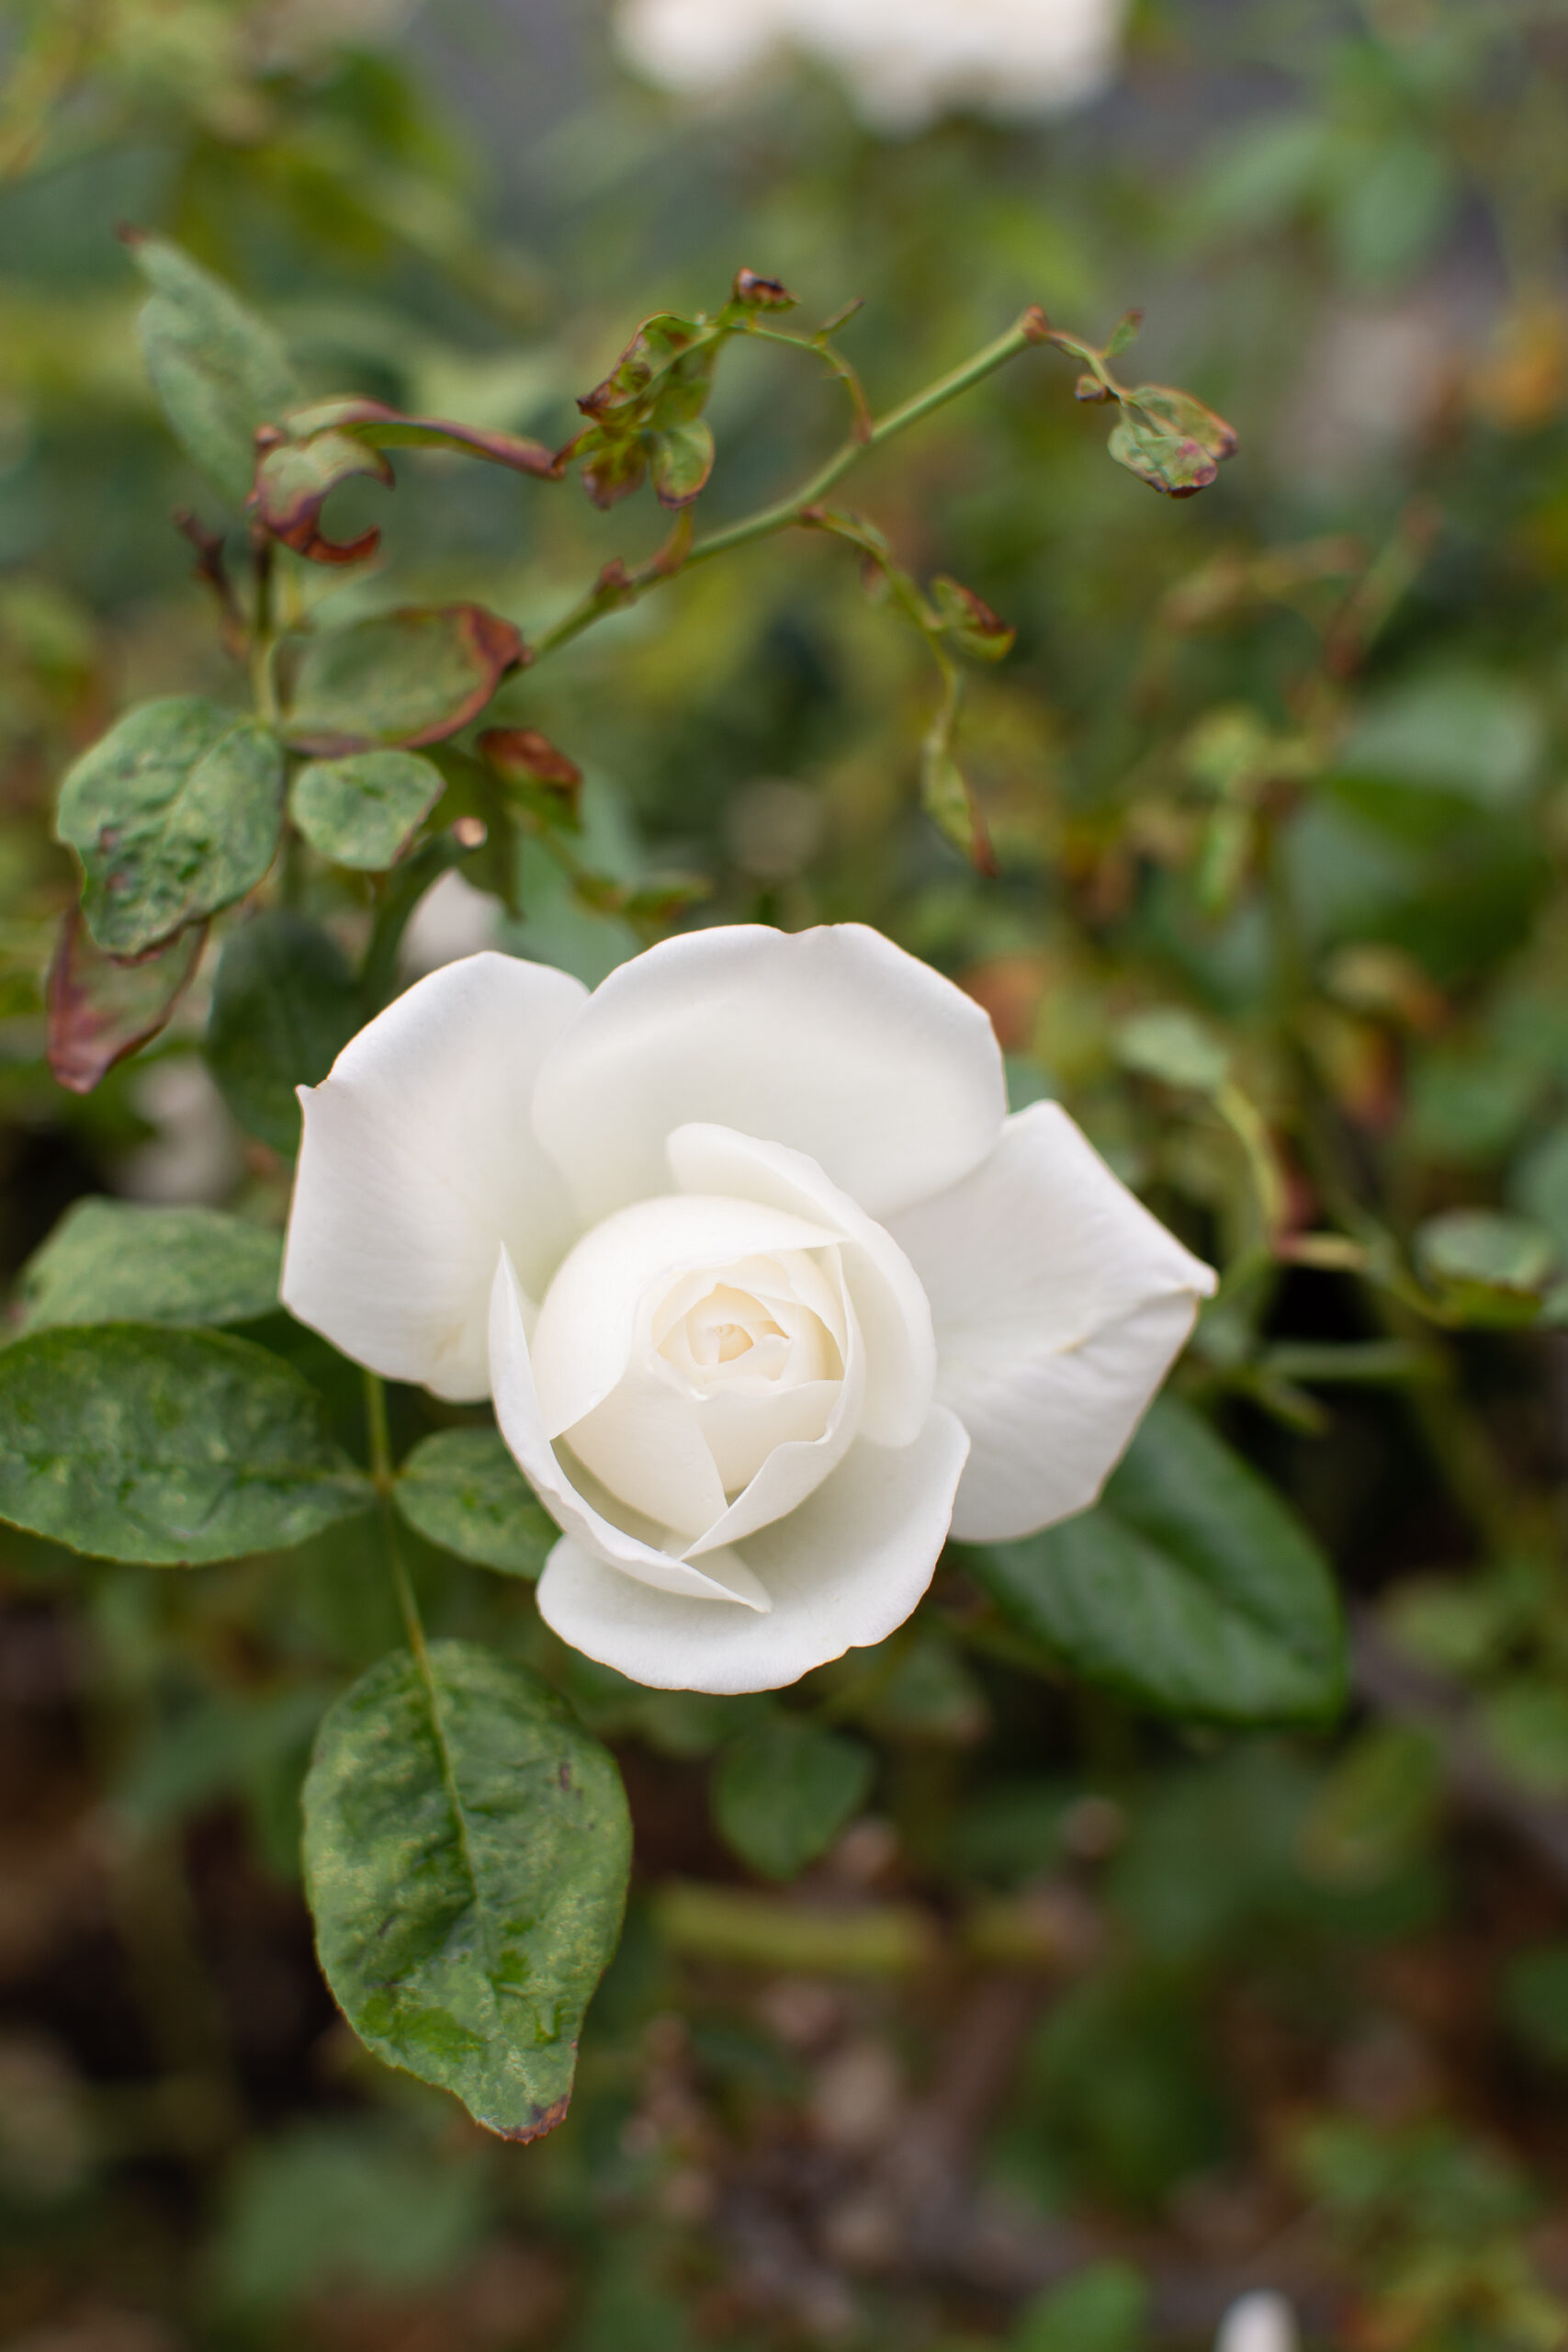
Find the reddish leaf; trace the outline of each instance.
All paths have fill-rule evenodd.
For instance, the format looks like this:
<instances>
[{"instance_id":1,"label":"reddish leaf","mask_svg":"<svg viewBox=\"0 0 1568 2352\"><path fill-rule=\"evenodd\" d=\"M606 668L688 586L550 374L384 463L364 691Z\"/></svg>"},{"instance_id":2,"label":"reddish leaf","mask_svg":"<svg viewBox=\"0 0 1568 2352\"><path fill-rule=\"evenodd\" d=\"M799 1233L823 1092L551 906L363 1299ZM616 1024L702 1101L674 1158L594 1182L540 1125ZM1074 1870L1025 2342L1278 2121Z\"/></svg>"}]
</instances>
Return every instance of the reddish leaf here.
<instances>
[{"instance_id":1,"label":"reddish leaf","mask_svg":"<svg viewBox=\"0 0 1568 2352\"><path fill-rule=\"evenodd\" d=\"M536 728L490 728L479 737L478 750L504 782L528 781L572 790L581 784L581 769Z\"/></svg>"},{"instance_id":2,"label":"reddish leaf","mask_svg":"<svg viewBox=\"0 0 1568 2352\"><path fill-rule=\"evenodd\" d=\"M308 442L283 439L273 426L257 434L260 462L249 506L263 526L297 553L317 562L338 565L357 561L374 553L380 541L380 529L373 526L350 543L329 539L320 529L321 511L333 489L351 478L368 477L389 486L394 479L390 463L377 451L341 433L325 433Z\"/></svg>"},{"instance_id":3,"label":"reddish leaf","mask_svg":"<svg viewBox=\"0 0 1568 2352\"><path fill-rule=\"evenodd\" d=\"M948 575L937 575L931 582L932 598L945 632L960 650L972 658L989 662L1000 662L1012 650L1017 631L998 616L976 593Z\"/></svg>"},{"instance_id":4,"label":"reddish leaf","mask_svg":"<svg viewBox=\"0 0 1568 2352\"><path fill-rule=\"evenodd\" d=\"M64 916L46 985L49 1064L59 1084L79 1094L92 1091L111 1066L158 1034L196 970L207 933L206 923L194 925L138 957L120 961L107 956L94 943L76 907Z\"/></svg>"},{"instance_id":5,"label":"reddish leaf","mask_svg":"<svg viewBox=\"0 0 1568 2352\"><path fill-rule=\"evenodd\" d=\"M446 420L411 418L376 401L341 398L291 412L285 422L297 441L330 431L346 435L378 449L403 446L445 447L542 479L557 478L558 470L553 453L538 442L502 431L482 429Z\"/></svg>"},{"instance_id":6,"label":"reddish leaf","mask_svg":"<svg viewBox=\"0 0 1568 2352\"><path fill-rule=\"evenodd\" d=\"M394 479L390 463L379 453L389 447L419 446L451 449L537 477L558 478L563 466L543 445L508 433L482 430L449 421L410 418L379 402L364 399L337 399L290 411L282 427L267 426L256 435L260 462L250 504L265 526L300 554L321 563L343 564L373 554L381 535L374 528L349 544L332 541L319 530L319 517L326 497L342 481L367 475L390 486Z\"/></svg>"},{"instance_id":7,"label":"reddish leaf","mask_svg":"<svg viewBox=\"0 0 1568 2352\"><path fill-rule=\"evenodd\" d=\"M494 728L480 734L477 748L489 767L522 805L545 823L575 831L580 829L579 807L582 779L581 768L538 730L531 728Z\"/></svg>"}]
</instances>

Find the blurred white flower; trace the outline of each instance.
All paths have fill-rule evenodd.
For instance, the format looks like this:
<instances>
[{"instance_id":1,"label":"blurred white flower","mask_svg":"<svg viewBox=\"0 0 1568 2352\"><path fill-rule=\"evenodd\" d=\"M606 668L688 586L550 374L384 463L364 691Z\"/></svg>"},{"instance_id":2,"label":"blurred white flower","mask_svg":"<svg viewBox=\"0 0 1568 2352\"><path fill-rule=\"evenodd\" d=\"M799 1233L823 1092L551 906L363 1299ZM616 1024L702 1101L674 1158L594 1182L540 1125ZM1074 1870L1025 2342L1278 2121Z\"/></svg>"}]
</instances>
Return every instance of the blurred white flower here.
<instances>
[{"instance_id":1,"label":"blurred white flower","mask_svg":"<svg viewBox=\"0 0 1568 2352\"><path fill-rule=\"evenodd\" d=\"M1292 2306L1284 2297L1269 2290L1245 2294L1231 2306L1223 2319L1215 2345L1215 2352L1297 2352L1299 2336Z\"/></svg>"},{"instance_id":2,"label":"blurred white flower","mask_svg":"<svg viewBox=\"0 0 1568 2352\"><path fill-rule=\"evenodd\" d=\"M794 50L822 62L844 77L858 112L874 128L894 132L917 130L943 112L968 107L1003 117L1025 118L1082 104L1104 88L1115 72L1126 0L620 0L615 28L623 50L635 68L669 87L694 93L716 92L750 74L782 50Z\"/></svg>"}]
</instances>

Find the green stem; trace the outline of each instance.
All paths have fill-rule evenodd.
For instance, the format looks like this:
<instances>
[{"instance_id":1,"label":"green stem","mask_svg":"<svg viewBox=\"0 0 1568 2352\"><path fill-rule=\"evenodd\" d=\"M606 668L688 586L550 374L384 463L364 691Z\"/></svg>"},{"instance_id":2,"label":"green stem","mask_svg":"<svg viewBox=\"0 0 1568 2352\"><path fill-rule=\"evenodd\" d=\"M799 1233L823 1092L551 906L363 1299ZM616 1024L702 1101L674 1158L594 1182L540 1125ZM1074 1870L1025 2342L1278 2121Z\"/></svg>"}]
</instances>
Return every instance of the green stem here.
<instances>
[{"instance_id":1,"label":"green stem","mask_svg":"<svg viewBox=\"0 0 1568 2352\"><path fill-rule=\"evenodd\" d=\"M392 1491L396 1475L392 1457L385 1386L378 1375L365 1372L366 1413L372 1479L377 1490L386 1545L387 1563L411 1649L428 1687L431 1682L430 1665L423 1627L411 1577L402 1555Z\"/></svg>"},{"instance_id":2,"label":"green stem","mask_svg":"<svg viewBox=\"0 0 1568 2352\"><path fill-rule=\"evenodd\" d=\"M638 569L599 582L580 602L533 643L535 662L571 641L608 612L636 601L649 588L687 568L802 523L839 481L870 453L977 384L1041 339L1041 313L1031 309L1003 334L969 359L865 429L854 431L829 458L795 492L695 541L678 565L660 554Z\"/></svg>"}]
</instances>

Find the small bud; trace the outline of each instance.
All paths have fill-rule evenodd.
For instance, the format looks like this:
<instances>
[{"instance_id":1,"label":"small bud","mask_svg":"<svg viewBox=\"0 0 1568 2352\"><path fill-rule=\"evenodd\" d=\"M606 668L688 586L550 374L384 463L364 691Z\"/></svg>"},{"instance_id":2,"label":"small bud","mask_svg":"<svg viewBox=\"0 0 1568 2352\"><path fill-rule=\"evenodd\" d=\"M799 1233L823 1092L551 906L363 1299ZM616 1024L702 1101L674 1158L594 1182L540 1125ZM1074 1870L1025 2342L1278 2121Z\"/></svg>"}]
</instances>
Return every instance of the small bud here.
<instances>
[{"instance_id":1,"label":"small bud","mask_svg":"<svg viewBox=\"0 0 1568 2352\"><path fill-rule=\"evenodd\" d=\"M1033 303L1023 313L1020 322L1021 329L1028 341L1037 344L1045 341L1052 332L1049 318L1043 307Z\"/></svg>"},{"instance_id":2,"label":"small bud","mask_svg":"<svg viewBox=\"0 0 1568 2352\"><path fill-rule=\"evenodd\" d=\"M763 311L784 310L795 307L796 300L779 280L761 276L743 266L737 273L733 284L731 299L750 309Z\"/></svg>"},{"instance_id":3,"label":"small bud","mask_svg":"<svg viewBox=\"0 0 1568 2352\"><path fill-rule=\"evenodd\" d=\"M1114 397L1102 380L1091 373L1086 372L1077 377L1075 386L1075 397L1078 401L1088 403L1106 403Z\"/></svg>"}]
</instances>

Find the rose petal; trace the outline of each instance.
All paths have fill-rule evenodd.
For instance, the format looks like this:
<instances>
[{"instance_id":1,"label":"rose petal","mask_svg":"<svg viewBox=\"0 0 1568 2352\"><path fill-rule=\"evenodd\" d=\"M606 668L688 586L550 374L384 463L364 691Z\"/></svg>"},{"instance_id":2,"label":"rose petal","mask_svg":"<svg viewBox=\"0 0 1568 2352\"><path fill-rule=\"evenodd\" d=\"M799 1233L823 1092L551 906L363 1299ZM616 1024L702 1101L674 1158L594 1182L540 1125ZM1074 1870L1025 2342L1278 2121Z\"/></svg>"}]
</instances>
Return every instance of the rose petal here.
<instances>
[{"instance_id":1,"label":"rose petal","mask_svg":"<svg viewBox=\"0 0 1568 2352\"><path fill-rule=\"evenodd\" d=\"M805 1150L874 1216L953 1183L993 1146L1006 1108L999 1052L987 1016L955 987L867 928L846 924L786 934L754 926L716 928L671 939L621 967L603 983L542 1070L534 1110L536 1135L570 1178L585 1223L665 1187L664 1141L671 1128L710 1121Z\"/></svg>"},{"instance_id":2,"label":"rose petal","mask_svg":"<svg viewBox=\"0 0 1568 2352\"><path fill-rule=\"evenodd\" d=\"M738 1602L748 1611L767 1612L772 1601L751 1569L733 1552L709 1554L700 1570L612 1522L589 1500L567 1473L548 1440L536 1388L525 1323L523 1294L509 1256L503 1248L494 1272L490 1316L491 1382L498 1424L510 1451L553 1519L586 1552L609 1564L629 1590L649 1587L704 1603Z\"/></svg>"},{"instance_id":3,"label":"rose petal","mask_svg":"<svg viewBox=\"0 0 1568 2352\"><path fill-rule=\"evenodd\" d=\"M665 1193L640 1201L597 1224L575 1247L551 1280L531 1340L535 1374L549 1435L555 1438L592 1411L622 1378L629 1359L643 1302L653 1286L698 1266L719 1268L751 1255L822 1247L837 1240L833 1227L749 1200L685 1198Z\"/></svg>"},{"instance_id":4,"label":"rose petal","mask_svg":"<svg viewBox=\"0 0 1568 2352\"><path fill-rule=\"evenodd\" d=\"M281 1285L291 1313L383 1376L421 1383L451 1400L487 1395L488 1302L499 1247L503 1241L535 1295L570 1235L569 1203L558 1174L533 1139L528 1113L541 1060L587 996L581 983L561 971L489 952L445 967L403 993L348 1045L321 1085L300 1091L305 1122Z\"/></svg>"},{"instance_id":5,"label":"rose petal","mask_svg":"<svg viewBox=\"0 0 1568 2352\"><path fill-rule=\"evenodd\" d=\"M844 1318L844 1365L825 1428L816 1437L781 1440L740 1493L686 1552L686 1558L705 1557L713 1547L735 1544L796 1510L838 1466L863 1430L867 1350L852 1306Z\"/></svg>"},{"instance_id":6,"label":"rose petal","mask_svg":"<svg viewBox=\"0 0 1568 2352\"><path fill-rule=\"evenodd\" d=\"M939 1358L936 1395L963 1420L974 1445L953 1511L953 1533L964 1541L1003 1541L1023 1535L1092 1504L1190 1330L1200 1298L1213 1294L1216 1279L1118 1181L1060 1106L1042 1102L1011 1117L989 1159L948 1192L897 1215L890 1226L921 1277L935 1319Z\"/></svg>"},{"instance_id":7,"label":"rose petal","mask_svg":"<svg viewBox=\"0 0 1568 2352\"><path fill-rule=\"evenodd\" d=\"M935 1406L915 1444L898 1450L858 1442L830 1477L793 1513L746 1540L745 1557L773 1601L766 1619L637 1584L569 1536L551 1554L537 1590L541 1613L561 1638L591 1657L648 1686L725 1694L780 1688L848 1650L883 1641L910 1612L925 1591L947 1533L953 1501L967 1452L966 1434L953 1415Z\"/></svg>"},{"instance_id":8,"label":"rose petal","mask_svg":"<svg viewBox=\"0 0 1568 2352\"><path fill-rule=\"evenodd\" d=\"M724 1193L813 1219L842 1235L845 1284L863 1329L866 1371L860 1430L877 1443L898 1446L909 1443L924 1423L935 1389L938 1359L931 1307L916 1272L901 1247L805 1153L714 1125L690 1125L677 1129L668 1139L669 1166L682 1193Z\"/></svg>"}]
</instances>

